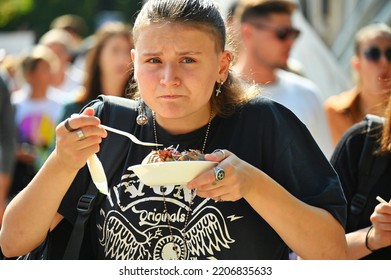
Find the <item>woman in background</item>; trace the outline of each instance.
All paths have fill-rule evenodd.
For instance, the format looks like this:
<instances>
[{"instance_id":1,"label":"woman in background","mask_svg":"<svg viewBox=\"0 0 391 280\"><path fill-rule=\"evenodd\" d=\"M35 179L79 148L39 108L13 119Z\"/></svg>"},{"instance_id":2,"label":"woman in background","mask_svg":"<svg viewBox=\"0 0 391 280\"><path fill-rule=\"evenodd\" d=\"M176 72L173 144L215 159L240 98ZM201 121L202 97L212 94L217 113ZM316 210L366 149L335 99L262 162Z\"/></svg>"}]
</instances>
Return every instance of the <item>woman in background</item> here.
<instances>
[{"instance_id":1,"label":"woman in background","mask_svg":"<svg viewBox=\"0 0 391 280\"><path fill-rule=\"evenodd\" d=\"M327 116L334 145L336 145L346 130L354 124L360 122L366 114L372 114L380 116L384 116L384 112L390 95L391 81L391 28L385 24L381 23L366 26L357 32L355 40L355 54L352 59L352 66L357 75L358 81L356 86L352 89L335 96L331 96L326 100L324 105Z\"/></svg>"},{"instance_id":2,"label":"woman in background","mask_svg":"<svg viewBox=\"0 0 391 280\"><path fill-rule=\"evenodd\" d=\"M82 108L89 102L97 98L99 94L120 96L125 97L127 86L131 80L130 71L129 72L131 61L130 52L133 47L133 42L130 27L123 23L119 22L110 22L102 26L96 33L94 37L94 42L92 48L88 51L85 64L85 73L84 88L80 93L76 102L66 104L62 119L65 119L74 113L79 113Z\"/></svg>"},{"instance_id":3,"label":"woman in background","mask_svg":"<svg viewBox=\"0 0 391 280\"><path fill-rule=\"evenodd\" d=\"M332 157L331 162L338 174L348 203L348 215L346 231L346 236L348 244L348 259L376 259L391 260L391 190L390 186L391 178L391 102L389 102L385 114L384 125L375 125L368 133L367 130L369 120L366 118L362 121L352 126L343 136L338 144ZM371 138L374 144L369 158L364 160L372 163L368 166L373 169L382 170L380 171L370 171L365 177L360 174L368 171L359 168L361 156L364 149L367 133ZM352 214L351 206L354 198L357 193L363 194L368 193L366 197L366 203L362 209L361 213ZM363 188L369 189L369 191L358 191L360 184L364 184ZM387 202L381 203L375 198L379 196Z\"/></svg>"}]
</instances>

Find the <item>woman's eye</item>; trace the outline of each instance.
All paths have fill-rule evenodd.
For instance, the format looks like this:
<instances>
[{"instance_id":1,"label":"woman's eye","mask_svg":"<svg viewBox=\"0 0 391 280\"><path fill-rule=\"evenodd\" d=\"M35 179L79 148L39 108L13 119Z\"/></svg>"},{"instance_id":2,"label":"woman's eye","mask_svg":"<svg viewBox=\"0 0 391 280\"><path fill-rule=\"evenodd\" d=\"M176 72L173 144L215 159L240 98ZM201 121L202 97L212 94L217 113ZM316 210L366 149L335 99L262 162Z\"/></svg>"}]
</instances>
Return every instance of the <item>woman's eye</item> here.
<instances>
[{"instance_id":1,"label":"woman's eye","mask_svg":"<svg viewBox=\"0 0 391 280\"><path fill-rule=\"evenodd\" d=\"M185 63L191 63L195 62L193 59L189 58L184 58L182 61Z\"/></svg>"},{"instance_id":2,"label":"woman's eye","mask_svg":"<svg viewBox=\"0 0 391 280\"><path fill-rule=\"evenodd\" d=\"M152 58L147 61L150 63L160 63L160 60L156 58Z\"/></svg>"}]
</instances>

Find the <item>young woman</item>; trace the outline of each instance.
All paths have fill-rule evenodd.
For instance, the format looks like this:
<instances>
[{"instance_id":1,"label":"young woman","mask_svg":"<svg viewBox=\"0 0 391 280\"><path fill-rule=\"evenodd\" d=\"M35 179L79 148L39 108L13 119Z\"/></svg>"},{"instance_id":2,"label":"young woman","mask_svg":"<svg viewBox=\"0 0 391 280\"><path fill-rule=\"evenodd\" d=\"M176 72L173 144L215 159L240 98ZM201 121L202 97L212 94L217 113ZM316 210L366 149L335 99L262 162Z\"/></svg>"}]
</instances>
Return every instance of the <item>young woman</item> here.
<instances>
[{"instance_id":1,"label":"young woman","mask_svg":"<svg viewBox=\"0 0 391 280\"><path fill-rule=\"evenodd\" d=\"M352 59L352 66L355 71L357 79L357 83L355 87L338 95L329 97L326 101L324 105L331 131L334 146L338 143L344 133L353 125L361 121L366 114L372 114L380 116L384 116L384 112L390 95L391 81L391 28L383 23L376 23L364 27L357 32L355 40L355 53Z\"/></svg>"},{"instance_id":2,"label":"young woman","mask_svg":"<svg viewBox=\"0 0 391 280\"><path fill-rule=\"evenodd\" d=\"M82 89L75 102L72 102L65 105L63 116L63 120L75 113L79 113L82 108L89 102L95 99L101 94L119 96L125 96L127 86L131 77L129 69L131 62L130 51L133 47L133 41L131 35L130 29L126 24L119 22L110 22L99 28L94 36L94 41L93 46L86 55L85 78Z\"/></svg>"},{"instance_id":3,"label":"young woman","mask_svg":"<svg viewBox=\"0 0 391 280\"><path fill-rule=\"evenodd\" d=\"M341 182L348 204L348 215L346 231L346 236L348 244L348 259L376 259L391 260L391 191L389 184L391 177L391 167L390 163L391 145L391 102L389 102L385 114L384 125L376 126L368 132L374 144L369 157L365 160L371 163L368 168L376 169L382 171L372 171L363 178L360 173L368 172L358 168L366 141L367 129L369 120L365 119L351 127L343 136L338 144L334 153L331 159L332 164L339 175ZM353 200L357 193L368 193L366 200L366 204L362 207L362 212L356 215L350 214ZM367 191L358 190L363 180L367 180L365 188ZM381 203L376 199L379 195L386 203Z\"/></svg>"},{"instance_id":4,"label":"young woman","mask_svg":"<svg viewBox=\"0 0 391 280\"><path fill-rule=\"evenodd\" d=\"M208 170L184 185L171 185L159 187L146 187L128 167L139 163L151 152L150 148L132 144L110 183L109 192L105 200L94 209L92 229L88 241L93 244L89 258L110 259L288 259L289 248L306 259L338 259L346 257L346 244L343 225L345 221L346 203L336 174L303 124L288 109L265 98L253 96L229 71L231 56L225 49L225 28L223 19L215 3L208 0L150 0L144 5L135 22L133 32L135 47L132 53L137 90L134 94L143 98L147 106L141 112L148 117L148 123L140 127L135 121L139 113L137 102L130 109L134 117L117 120L128 122L128 131L144 141L162 143L166 147L174 145L181 150L198 149L205 153L206 160L218 162L218 168ZM57 146L45 165L26 190L21 193L6 210L0 238L1 246L6 256L21 255L31 250L46 238L47 232L74 222L76 204L80 193L84 193L88 176L84 166L88 158L98 152L102 139L110 136L98 124L108 113L104 102L98 100L94 102L79 115L67 120L57 127Z\"/></svg>"}]
</instances>

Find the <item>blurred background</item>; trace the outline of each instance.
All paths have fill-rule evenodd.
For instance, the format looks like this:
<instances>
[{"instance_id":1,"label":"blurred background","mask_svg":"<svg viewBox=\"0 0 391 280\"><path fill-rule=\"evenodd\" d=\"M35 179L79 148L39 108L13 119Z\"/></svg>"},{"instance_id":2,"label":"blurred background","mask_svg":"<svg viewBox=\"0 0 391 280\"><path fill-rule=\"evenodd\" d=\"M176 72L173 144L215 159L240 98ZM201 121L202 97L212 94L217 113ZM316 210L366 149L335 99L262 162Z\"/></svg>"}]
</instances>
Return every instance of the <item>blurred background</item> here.
<instances>
[{"instance_id":1,"label":"blurred background","mask_svg":"<svg viewBox=\"0 0 391 280\"><path fill-rule=\"evenodd\" d=\"M322 97L325 98L348 88L353 84L350 63L353 51L353 37L355 32L363 26L373 22L380 22L391 23L391 0L296 0L300 7L294 18L296 26L302 30L302 34L297 41L291 55L292 62L301 70L303 74L314 81L322 90ZM35 44L44 33L48 31L53 19L64 14L75 14L81 16L85 23L79 27L83 37L87 38L94 33L99 26L108 21L123 21L131 24L144 1L127 0L0 0L0 53L0 58L6 54L20 54ZM219 2L224 15L226 15L234 0L220 0Z\"/></svg>"}]
</instances>

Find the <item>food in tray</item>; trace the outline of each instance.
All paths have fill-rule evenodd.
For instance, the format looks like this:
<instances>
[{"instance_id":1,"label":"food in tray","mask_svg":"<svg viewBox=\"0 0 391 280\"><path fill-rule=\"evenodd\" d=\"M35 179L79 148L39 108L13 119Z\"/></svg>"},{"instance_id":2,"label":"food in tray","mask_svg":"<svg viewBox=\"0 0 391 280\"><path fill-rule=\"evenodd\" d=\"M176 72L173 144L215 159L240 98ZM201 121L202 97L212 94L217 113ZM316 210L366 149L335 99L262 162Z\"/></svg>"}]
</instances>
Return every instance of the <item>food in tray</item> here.
<instances>
[{"instance_id":1,"label":"food in tray","mask_svg":"<svg viewBox=\"0 0 391 280\"><path fill-rule=\"evenodd\" d=\"M205 159L204 154L203 154L198 150L192 150L194 149L186 150L181 152L177 150L178 149L171 146L163 149L153 150L151 153L146 156L142 162L142 164L146 164L160 162L183 161L204 161Z\"/></svg>"}]
</instances>

